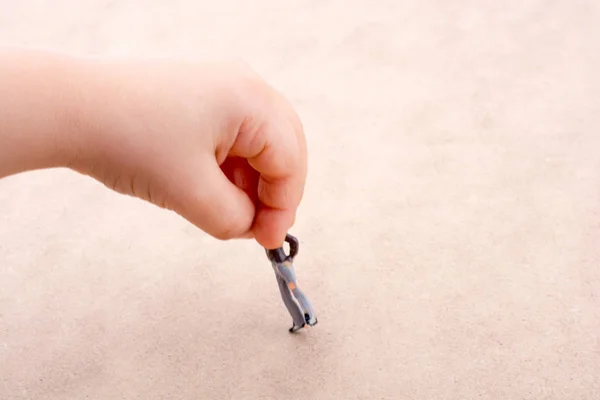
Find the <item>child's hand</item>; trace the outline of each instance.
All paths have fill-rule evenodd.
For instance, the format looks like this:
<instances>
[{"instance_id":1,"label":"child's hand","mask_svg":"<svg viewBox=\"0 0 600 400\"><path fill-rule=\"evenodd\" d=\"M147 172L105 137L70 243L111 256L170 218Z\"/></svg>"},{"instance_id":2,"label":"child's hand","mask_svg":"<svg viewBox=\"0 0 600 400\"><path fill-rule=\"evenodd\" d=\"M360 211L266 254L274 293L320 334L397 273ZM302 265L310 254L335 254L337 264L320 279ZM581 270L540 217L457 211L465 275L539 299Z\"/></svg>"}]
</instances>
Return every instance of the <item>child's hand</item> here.
<instances>
[{"instance_id":1,"label":"child's hand","mask_svg":"<svg viewBox=\"0 0 600 400\"><path fill-rule=\"evenodd\" d=\"M105 62L85 61L76 69L81 85L77 95L76 129L69 134L69 167L96 178L110 188L124 194L133 195L178 213L201 229L219 239L254 237L263 247L272 248L281 246L287 231L294 222L296 211L303 194L307 165L306 145L301 122L288 102L252 72L240 65L156 61Z\"/></svg>"}]
</instances>

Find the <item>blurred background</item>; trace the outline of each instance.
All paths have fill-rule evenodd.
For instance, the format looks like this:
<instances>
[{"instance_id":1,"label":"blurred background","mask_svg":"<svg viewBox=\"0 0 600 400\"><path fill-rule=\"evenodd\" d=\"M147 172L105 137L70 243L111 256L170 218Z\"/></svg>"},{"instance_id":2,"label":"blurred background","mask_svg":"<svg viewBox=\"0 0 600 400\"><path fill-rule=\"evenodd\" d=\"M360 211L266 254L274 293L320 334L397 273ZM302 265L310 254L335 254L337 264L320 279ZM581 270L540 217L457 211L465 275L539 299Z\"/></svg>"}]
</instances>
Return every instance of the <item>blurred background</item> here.
<instances>
[{"instance_id":1,"label":"blurred background","mask_svg":"<svg viewBox=\"0 0 600 400\"><path fill-rule=\"evenodd\" d=\"M218 242L172 213L110 191L92 180L64 170L37 171L0 180L0 399L600 399L600 133L600 3L593 1L420 1L236 0L206 1L0 0L0 42L90 55L191 56L206 59L242 59L291 100L304 122L309 148L309 172L305 197L292 233L301 240L296 266L299 283L316 307L320 324L299 336L286 332L292 322L282 303L272 270L261 247L251 241Z\"/></svg>"}]
</instances>

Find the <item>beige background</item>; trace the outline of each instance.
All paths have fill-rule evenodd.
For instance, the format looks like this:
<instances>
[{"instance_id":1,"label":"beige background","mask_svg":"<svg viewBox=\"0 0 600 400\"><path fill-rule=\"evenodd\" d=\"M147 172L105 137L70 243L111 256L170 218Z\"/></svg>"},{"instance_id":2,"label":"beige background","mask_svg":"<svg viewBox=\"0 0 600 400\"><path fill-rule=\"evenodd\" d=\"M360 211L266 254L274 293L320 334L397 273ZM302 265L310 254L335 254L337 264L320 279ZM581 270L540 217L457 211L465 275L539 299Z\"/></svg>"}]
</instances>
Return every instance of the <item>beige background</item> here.
<instances>
[{"instance_id":1,"label":"beige background","mask_svg":"<svg viewBox=\"0 0 600 400\"><path fill-rule=\"evenodd\" d=\"M108 191L96 182L63 170L33 172L0 180L0 399L600 399L600 4L596 1L408 1L326 0L16 1L0 0L0 38L4 44L23 44L91 54L193 55L207 58L238 57L248 61L295 104L305 123L311 160L306 195L293 233L302 240L297 266L300 282L318 310L320 322L314 330L296 336L287 333L291 321L279 297L273 273L261 249L252 242L216 242L174 214Z\"/></svg>"}]
</instances>

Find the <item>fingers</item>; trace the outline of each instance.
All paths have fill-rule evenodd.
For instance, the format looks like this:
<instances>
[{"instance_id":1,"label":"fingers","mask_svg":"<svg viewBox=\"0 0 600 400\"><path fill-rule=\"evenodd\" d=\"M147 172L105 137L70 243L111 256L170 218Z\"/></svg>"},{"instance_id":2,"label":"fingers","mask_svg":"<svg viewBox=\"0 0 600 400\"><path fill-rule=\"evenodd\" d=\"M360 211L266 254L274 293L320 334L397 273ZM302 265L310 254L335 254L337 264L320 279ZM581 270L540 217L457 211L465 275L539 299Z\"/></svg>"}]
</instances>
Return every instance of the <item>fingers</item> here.
<instances>
[{"instance_id":1,"label":"fingers","mask_svg":"<svg viewBox=\"0 0 600 400\"><path fill-rule=\"evenodd\" d=\"M303 196L307 167L306 146L302 127L297 117L287 104L282 104L276 112L270 112L266 118L259 118L249 119L242 126L230 154L246 158L248 162L260 175L257 194L259 202L257 206L255 218L252 229L255 238L264 248L276 248L282 245L287 232L294 222L297 208Z\"/></svg>"},{"instance_id":2,"label":"fingers","mask_svg":"<svg viewBox=\"0 0 600 400\"><path fill-rule=\"evenodd\" d=\"M178 192L183 193L174 210L195 225L209 234L220 240L226 240L234 238L253 237L251 229L255 215L255 207L251 199L247 194L228 179L226 175L213 160L207 160L189 170L198 171L200 175L184 180L189 187L183 188Z\"/></svg>"}]
</instances>

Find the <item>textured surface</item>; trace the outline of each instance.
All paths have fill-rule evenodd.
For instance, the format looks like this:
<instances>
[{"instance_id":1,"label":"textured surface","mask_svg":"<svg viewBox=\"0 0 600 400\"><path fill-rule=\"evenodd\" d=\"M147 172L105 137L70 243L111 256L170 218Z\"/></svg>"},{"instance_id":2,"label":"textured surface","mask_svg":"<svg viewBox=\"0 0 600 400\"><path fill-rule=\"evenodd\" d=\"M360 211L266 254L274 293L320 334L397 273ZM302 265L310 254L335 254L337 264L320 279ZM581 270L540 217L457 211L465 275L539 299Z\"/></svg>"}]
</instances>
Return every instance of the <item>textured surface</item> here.
<instances>
[{"instance_id":1,"label":"textured surface","mask_svg":"<svg viewBox=\"0 0 600 400\"><path fill-rule=\"evenodd\" d=\"M204 57L242 57L291 99L304 120L311 154L307 191L293 233L302 240L296 267L300 283L318 309L319 327L298 337L286 333L290 320L280 300L272 270L261 249L250 242L221 243L206 236L175 215L110 192L97 183L64 170L42 171L0 180L0 399L514 399L600 399L600 50L600 7L598 1L389 1L243 0L99 1L0 0L0 39L7 44L25 44L93 54L192 54Z\"/></svg>"}]
</instances>

